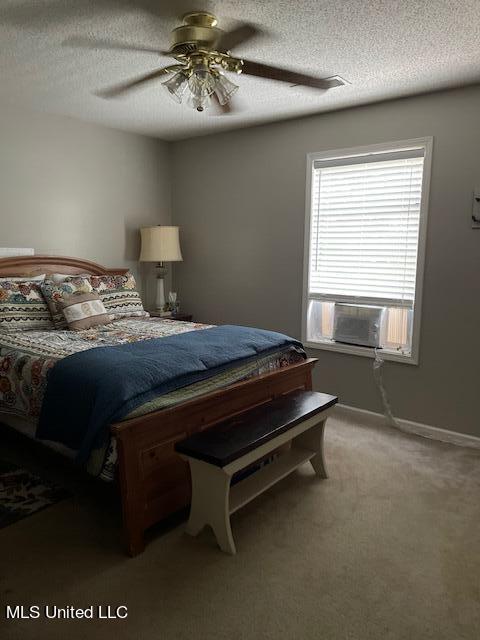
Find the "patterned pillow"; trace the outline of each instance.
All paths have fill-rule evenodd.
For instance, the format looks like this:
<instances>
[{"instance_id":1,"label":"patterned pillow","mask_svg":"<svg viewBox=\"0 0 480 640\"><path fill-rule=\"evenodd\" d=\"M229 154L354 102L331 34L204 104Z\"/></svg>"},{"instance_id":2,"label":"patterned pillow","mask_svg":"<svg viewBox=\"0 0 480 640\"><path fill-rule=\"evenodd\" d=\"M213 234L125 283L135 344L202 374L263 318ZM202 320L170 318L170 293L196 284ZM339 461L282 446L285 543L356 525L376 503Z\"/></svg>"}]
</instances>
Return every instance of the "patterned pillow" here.
<instances>
[{"instance_id":1,"label":"patterned pillow","mask_svg":"<svg viewBox=\"0 0 480 640\"><path fill-rule=\"evenodd\" d=\"M66 281L60 283L56 283L47 278L41 285L41 290L48 306L53 324L56 329L67 329L67 322L63 313L63 304L69 296L75 293L92 293L92 287L87 277L77 276L79 277L71 277Z\"/></svg>"},{"instance_id":2,"label":"patterned pillow","mask_svg":"<svg viewBox=\"0 0 480 640\"><path fill-rule=\"evenodd\" d=\"M112 321L112 317L107 313L103 304L98 294L94 293L76 293L67 297L62 304L63 312L69 329L74 330L84 330L99 325L107 324Z\"/></svg>"},{"instance_id":3,"label":"patterned pillow","mask_svg":"<svg viewBox=\"0 0 480 640\"><path fill-rule=\"evenodd\" d=\"M3 280L0 284L0 331L7 332L11 332L29 330L49 330L54 328L50 317L50 313L40 288L41 282L23 281L15 281Z\"/></svg>"},{"instance_id":4,"label":"patterned pillow","mask_svg":"<svg viewBox=\"0 0 480 640\"><path fill-rule=\"evenodd\" d=\"M130 273L125 275L101 276L90 276L89 279L94 291L98 293L108 313L113 314L116 319L127 317L147 317L149 314L145 311L139 294L136 288L136 282L134 276Z\"/></svg>"}]
</instances>

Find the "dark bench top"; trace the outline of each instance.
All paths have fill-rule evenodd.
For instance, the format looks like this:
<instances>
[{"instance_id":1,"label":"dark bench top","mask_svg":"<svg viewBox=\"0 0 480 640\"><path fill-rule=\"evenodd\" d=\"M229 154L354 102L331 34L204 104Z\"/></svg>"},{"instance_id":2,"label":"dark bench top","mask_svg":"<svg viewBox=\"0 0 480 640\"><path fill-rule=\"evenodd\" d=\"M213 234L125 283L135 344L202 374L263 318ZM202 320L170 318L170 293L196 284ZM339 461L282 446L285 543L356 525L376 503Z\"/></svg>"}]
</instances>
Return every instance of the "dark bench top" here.
<instances>
[{"instance_id":1,"label":"dark bench top","mask_svg":"<svg viewBox=\"0 0 480 640\"><path fill-rule=\"evenodd\" d=\"M179 453L204 461L216 466L223 467L278 436L295 426L334 405L338 401L337 397L312 391L299 391L287 395L228 419L206 430L196 433L175 445L175 450Z\"/></svg>"}]
</instances>

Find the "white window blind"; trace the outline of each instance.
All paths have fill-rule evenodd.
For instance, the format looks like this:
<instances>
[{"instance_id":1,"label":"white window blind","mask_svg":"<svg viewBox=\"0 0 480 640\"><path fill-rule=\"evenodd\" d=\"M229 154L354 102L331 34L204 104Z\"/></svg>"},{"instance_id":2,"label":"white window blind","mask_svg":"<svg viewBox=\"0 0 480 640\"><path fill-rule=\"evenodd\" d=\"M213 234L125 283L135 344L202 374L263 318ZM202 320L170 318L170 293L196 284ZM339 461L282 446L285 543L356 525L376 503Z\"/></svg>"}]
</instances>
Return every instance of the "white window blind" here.
<instances>
[{"instance_id":1,"label":"white window blind","mask_svg":"<svg viewBox=\"0 0 480 640\"><path fill-rule=\"evenodd\" d=\"M313 167L308 294L312 299L358 302L396 306L411 307L414 300L424 157L425 150L423 148L315 161Z\"/></svg>"}]
</instances>

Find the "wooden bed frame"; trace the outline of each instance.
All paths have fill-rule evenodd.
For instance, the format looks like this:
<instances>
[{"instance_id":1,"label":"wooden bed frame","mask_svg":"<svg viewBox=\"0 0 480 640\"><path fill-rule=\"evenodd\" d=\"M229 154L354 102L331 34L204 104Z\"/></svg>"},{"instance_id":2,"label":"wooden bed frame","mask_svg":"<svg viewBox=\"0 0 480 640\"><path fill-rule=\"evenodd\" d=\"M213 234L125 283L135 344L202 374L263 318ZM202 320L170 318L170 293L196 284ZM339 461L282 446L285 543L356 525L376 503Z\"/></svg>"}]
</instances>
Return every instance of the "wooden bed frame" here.
<instances>
[{"instance_id":1,"label":"wooden bed frame","mask_svg":"<svg viewBox=\"0 0 480 640\"><path fill-rule=\"evenodd\" d=\"M299 389L312 389L311 372L317 360L309 359L300 363L292 365L237 383L170 408L163 409L135 418L111 425L111 431L117 442L118 456L118 475L120 487L126 548L129 555L134 556L143 551L145 530L188 505L190 500L190 478L187 464L174 452L174 443L193 433L207 428L227 418ZM109 269L95 263L71 257L47 256L0 257L0 277L13 276L29 276L52 273L102 275L124 275L127 269Z\"/></svg>"}]
</instances>

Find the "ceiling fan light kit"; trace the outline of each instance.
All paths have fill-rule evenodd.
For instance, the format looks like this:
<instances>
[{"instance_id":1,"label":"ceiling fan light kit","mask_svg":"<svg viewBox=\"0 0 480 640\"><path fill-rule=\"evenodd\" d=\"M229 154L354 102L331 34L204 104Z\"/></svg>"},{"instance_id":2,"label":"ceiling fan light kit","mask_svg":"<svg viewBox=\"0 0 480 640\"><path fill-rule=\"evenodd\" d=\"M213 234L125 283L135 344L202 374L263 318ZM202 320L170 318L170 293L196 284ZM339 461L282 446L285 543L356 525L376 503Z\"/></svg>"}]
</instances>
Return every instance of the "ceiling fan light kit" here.
<instances>
[{"instance_id":1,"label":"ceiling fan light kit","mask_svg":"<svg viewBox=\"0 0 480 640\"><path fill-rule=\"evenodd\" d=\"M221 106L226 105L238 87L225 76L215 69L204 68L199 65L192 69L185 69L178 72L162 84L168 92L172 99L181 104L187 88L189 89L189 94L187 103L198 111L203 111L210 104L213 93Z\"/></svg>"},{"instance_id":2,"label":"ceiling fan light kit","mask_svg":"<svg viewBox=\"0 0 480 640\"><path fill-rule=\"evenodd\" d=\"M184 63L184 68L163 84L172 98L181 104L187 87L190 92L186 103L198 111L202 111L209 106L213 95L221 106L226 105L238 87L218 70L221 68L232 72L241 73L242 61L231 57L227 52L217 51L218 44L224 32L216 27L217 19L213 15L206 12L192 12L185 15L183 19L184 24L172 31L173 42L170 52L179 62Z\"/></svg>"},{"instance_id":3,"label":"ceiling fan light kit","mask_svg":"<svg viewBox=\"0 0 480 640\"><path fill-rule=\"evenodd\" d=\"M108 99L121 95L148 82L167 76L167 80L162 83L171 98L180 104L188 91L186 103L198 111L202 111L213 103L222 114L232 112L231 99L239 87L226 76L223 72L249 75L290 84L306 86L324 91L347 83L338 76L322 78L233 56L230 50L262 32L259 28L247 23L242 23L227 32L217 28L217 18L210 13L199 11L186 14L183 19L183 24L172 31L172 45L168 51L156 51L161 55L168 55L174 58L178 63L154 71L142 76L107 89L97 94ZM153 52L152 48L138 47L107 41L90 41L91 45L102 48ZM85 40L80 39L81 46L84 46ZM79 44L73 40L71 44Z\"/></svg>"}]
</instances>

